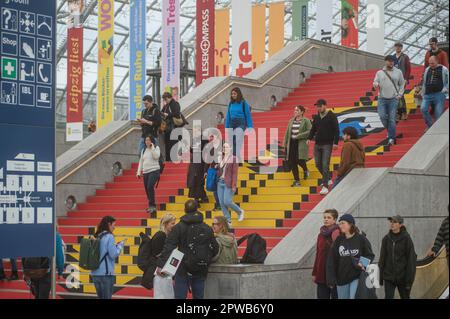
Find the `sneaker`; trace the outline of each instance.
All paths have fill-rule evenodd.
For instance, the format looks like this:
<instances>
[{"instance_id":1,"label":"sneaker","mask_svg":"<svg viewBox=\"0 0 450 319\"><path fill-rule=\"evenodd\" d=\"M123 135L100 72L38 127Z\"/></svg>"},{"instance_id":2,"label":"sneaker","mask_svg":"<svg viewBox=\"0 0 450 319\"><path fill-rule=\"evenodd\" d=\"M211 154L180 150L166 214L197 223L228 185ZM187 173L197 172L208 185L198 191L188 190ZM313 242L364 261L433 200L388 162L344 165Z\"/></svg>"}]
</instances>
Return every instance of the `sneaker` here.
<instances>
[{"instance_id":1,"label":"sneaker","mask_svg":"<svg viewBox=\"0 0 450 319\"><path fill-rule=\"evenodd\" d=\"M12 273L12 274L9 278L8 280L10 281L14 281L19 279L19 277L17 271L13 272Z\"/></svg>"},{"instance_id":2,"label":"sneaker","mask_svg":"<svg viewBox=\"0 0 450 319\"><path fill-rule=\"evenodd\" d=\"M310 172L309 171L305 171L304 174L304 178L305 180L309 178L310 176Z\"/></svg>"},{"instance_id":3,"label":"sneaker","mask_svg":"<svg viewBox=\"0 0 450 319\"><path fill-rule=\"evenodd\" d=\"M322 190L320 191L320 195L326 195L330 192L329 191L328 187L324 187L326 186L322 187Z\"/></svg>"},{"instance_id":4,"label":"sneaker","mask_svg":"<svg viewBox=\"0 0 450 319\"><path fill-rule=\"evenodd\" d=\"M231 222L228 222L228 228L231 229L233 228L231 227L233 227Z\"/></svg>"},{"instance_id":5,"label":"sneaker","mask_svg":"<svg viewBox=\"0 0 450 319\"><path fill-rule=\"evenodd\" d=\"M406 113L402 113L401 120L406 121L408 118L408 114Z\"/></svg>"},{"instance_id":6,"label":"sneaker","mask_svg":"<svg viewBox=\"0 0 450 319\"><path fill-rule=\"evenodd\" d=\"M157 212L157 208L154 206L150 206L147 210L148 213L152 214Z\"/></svg>"},{"instance_id":7,"label":"sneaker","mask_svg":"<svg viewBox=\"0 0 450 319\"><path fill-rule=\"evenodd\" d=\"M328 186L332 186L333 185L333 181L330 179L328 182Z\"/></svg>"},{"instance_id":8,"label":"sneaker","mask_svg":"<svg viewBox=\"0 0 450 319\"><path fill-rule=\"evenodd\" d=\"M301 186L300 182L298 181L294 181L292 185L290 186L293 187L297 187Z\"/></svg>"},{"instance_id":9,"label":"sneaker","mask_svg":"<svg viewBox=\"0 0 450 319\"><path fill-rule=\"evenodd\" d=\"M238 217L238 222L242 222L244 220L245 216L245 211L241 209L241 212Z\"/></svg>"},{"instance_id":10,"label":"sneaker","mask_svg":"<svg viewBox=\"0 0 450 319\"><path fill-rule=\"evenodd\" d=\"M393 139L389 139L388 144L388 145L392 146L395 145L395 140Z\"/></svg>"}]
</instances>

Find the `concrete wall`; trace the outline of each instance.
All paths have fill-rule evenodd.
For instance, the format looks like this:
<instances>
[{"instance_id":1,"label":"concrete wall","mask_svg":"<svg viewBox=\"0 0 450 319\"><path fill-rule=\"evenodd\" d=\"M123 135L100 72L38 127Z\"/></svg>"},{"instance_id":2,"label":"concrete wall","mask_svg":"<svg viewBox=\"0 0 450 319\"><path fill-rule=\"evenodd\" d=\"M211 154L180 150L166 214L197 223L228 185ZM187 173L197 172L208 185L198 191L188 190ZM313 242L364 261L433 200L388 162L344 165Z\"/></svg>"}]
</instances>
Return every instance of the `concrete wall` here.
<instances>
[{"instance_id":1,"label":"concrete wall","mask_svg":"<svg viewBox=\"0 0 450 319\"><path fill-rule=\"evenodd\" d=\"M222 298L231 291L235 292L232 298L315 298L315 286L311 279L312 267L314 262L317 233L322 223L323 210L335 207L341 214L348 213L354 215L358 227L366 233L378 261L381 241L388 231L389 227L387 217L399 214L405 218L405 224L413 239L418 258L423 258L432 244L442 221L448 214L449 192L449 171L448 167L449 145L449 112L447 111L442 117L417 143L394 168L355 169L297 225L269 254L264 265L259 266L221 267L212 267L207 282L207 298ZM430 286L430 282L444 278L439 273L434 278L426 277L416 277L417 286L413 290L413 296L423 296L424 291L418 291L419 287ZM228 278L226 289L219 284ZM380 290L377 294L382 297L384 292Z\"/></svg>"}]
</instances>

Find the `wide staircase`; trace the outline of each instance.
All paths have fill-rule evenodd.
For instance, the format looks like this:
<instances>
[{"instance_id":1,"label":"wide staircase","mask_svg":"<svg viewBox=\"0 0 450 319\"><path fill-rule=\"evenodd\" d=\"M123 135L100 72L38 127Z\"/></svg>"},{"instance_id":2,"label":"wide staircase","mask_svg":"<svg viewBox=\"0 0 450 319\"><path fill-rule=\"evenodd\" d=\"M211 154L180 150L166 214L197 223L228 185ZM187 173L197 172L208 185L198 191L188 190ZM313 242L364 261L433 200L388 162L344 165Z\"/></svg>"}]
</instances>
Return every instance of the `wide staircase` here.
<instances>
[{"instance_id":1,"label":"wide staircase","mask_svg":"<svg viewBox=\"0 0 450 319\"><path fill-rule=\"evenodd\" d=\"M160 218L167 213L175 214L178 219L183 215L184 202L188 199L186 186L187 164L171 164L167 165L157 190L158 212L150 216L146 211L147 202L142 182L135 177L137 164L133 164L131 168L96 192L95 196L89 197L86 203L79 204L76 210L69 212L67 216L58 220L60 234L67 246L65 275L57 281L57 298L95 298L95 289L88 272L78 267L79 243L81 238L94 234L96 225L104 215L112 215L117 219L116 240L120 241L126 238L127 242L123 254L118 258L115 270L117 274L113 298L152 298L152 292L140 286L141 272L136 264L141 231L151 236L158 230ZM377 112L376 92L371 92L371 86L376 70L320 74L314 75L291 93L270 111L252 114L256 128L278 128L278 135L267 140L267 147L258 150L260 155L267 157L283 156L284 151L281 146L277 155L269 151L270 144L279 144L283 139L289 119L293 116L294 106L301 104L307 108L307 117L311 118L315 111L314 103L319 98L324 98L337 114L341 129L347 126L354 126L360 132L366 152L366 167L392 167L414 145L424 132L425 125L421 115L414 104L412 88L420 79L423 68L415 67L412 73L413 78L407 86L406 97L409 115L408 120L399 122L397 144L391 147L387 143L386 131L382 128ZM277 171L272 174L260 174L262 163L244 163L239 172L239 188L234 200L247 212L244 222L238 222L236 214L232 214L234 230L237 238L250 233L258 233L266 239L269 251L318 204L323 197L318 194L321 176L315 167L314 160L308 160L308 167L311 173L309 179L301 181L301 187L291 188L292 174L283 170L282 159L278 159ZM0 298L31 298L24 281L20 280L11 282L0 282ZM221 211L214 211L214 196L209 192L210 203L200 205L206 221L211 226L213 217L221 215ZM333 152L331 167L334 171L338 166L342 143ZM239 248L239 256L243 255L245 244ZM9 260L5 265L6 273L10 272ZM309 152L312 159L313 144Z\"/></svg>"}]
</instances>

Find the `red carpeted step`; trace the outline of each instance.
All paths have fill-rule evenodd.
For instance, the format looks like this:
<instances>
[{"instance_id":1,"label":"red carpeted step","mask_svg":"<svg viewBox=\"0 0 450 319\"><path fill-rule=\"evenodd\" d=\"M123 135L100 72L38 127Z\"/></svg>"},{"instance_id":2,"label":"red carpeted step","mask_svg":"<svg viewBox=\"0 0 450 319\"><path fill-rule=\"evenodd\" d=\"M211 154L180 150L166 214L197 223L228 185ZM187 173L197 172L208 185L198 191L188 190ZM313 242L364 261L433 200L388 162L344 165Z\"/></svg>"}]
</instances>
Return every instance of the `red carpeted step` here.
<instances>
[{"instance_id":1,"label":"red carpeted step","mask_svg":"<svg viewBox=\"0 0 450 319\"><path fill-rule=\"evenodd\" d=\"M112 216L117 219L147 219L149 218L149 214L147 212L140 210L136 211L126 211L128 212L120 211L112 213L111 214ZM97 219L99 220L106 215L103 211L72 211L74 212L69 212L68 215L69 219L75 218L79 219L86 218ZM65 219L61 219L59 220L63 220Z\"/></svg>"},{"instance_id":2,"label":"red carpeted step","mask_svg":"<svg viewBox=\"0 0 450 319\"><path fill-rule=\"evenodd\" d=\"M103 212L99 218L92 218L92 215L88 218L68 218L66 219L62 218L58 220L59 226L83 226L96 227L97 225L105 214ZM138 227L142 226L142 219L119 219L118 220L116 216L112 216L117 219L116 223L116 227ZM149 217L148 213L144 219Z\"/></svg>"}]
</instances>

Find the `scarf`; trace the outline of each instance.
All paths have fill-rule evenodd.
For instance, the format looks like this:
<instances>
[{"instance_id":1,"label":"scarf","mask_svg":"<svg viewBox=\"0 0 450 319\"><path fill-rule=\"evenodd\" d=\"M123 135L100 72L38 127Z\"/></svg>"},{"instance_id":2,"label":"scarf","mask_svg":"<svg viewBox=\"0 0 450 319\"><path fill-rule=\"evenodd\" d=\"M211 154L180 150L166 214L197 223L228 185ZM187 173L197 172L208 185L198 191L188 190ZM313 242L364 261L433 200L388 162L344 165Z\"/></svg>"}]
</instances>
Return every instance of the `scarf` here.
<instances>
[{"instance_id":1,"label":"scarf","mask_svg":"<svg viewBox=\"0 0 450 319\"><path fill-rule=\"evenodd\" d=\"M320 230L320 234L325 237L331 237L332 233L339 228L336 224L329 228L325 226L322 226Z\"/></svg>"}]
</instances>

